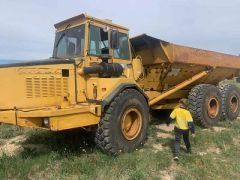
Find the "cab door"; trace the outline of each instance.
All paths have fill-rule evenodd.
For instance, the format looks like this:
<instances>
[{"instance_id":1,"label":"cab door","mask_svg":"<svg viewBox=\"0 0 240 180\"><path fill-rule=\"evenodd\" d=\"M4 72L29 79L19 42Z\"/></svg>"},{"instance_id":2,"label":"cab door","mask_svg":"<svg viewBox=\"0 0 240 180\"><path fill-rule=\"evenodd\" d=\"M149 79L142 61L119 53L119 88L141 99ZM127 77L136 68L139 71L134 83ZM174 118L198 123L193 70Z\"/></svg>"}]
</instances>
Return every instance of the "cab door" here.
<instances>
[{"instance_id":1,"label":"cab door","mask_svg":"<svg viewBox=\"0 0 240 180\"><path fill-rule=\"evenodd\" d=\"M126 64L124 63L129 64L132 62L130 62L131 56L130 52L129 39L128 34L120 32L118 32L118 42L119 44L117 49L113 49L112 52L113 62Z\"/></svg>"}]
</instances>

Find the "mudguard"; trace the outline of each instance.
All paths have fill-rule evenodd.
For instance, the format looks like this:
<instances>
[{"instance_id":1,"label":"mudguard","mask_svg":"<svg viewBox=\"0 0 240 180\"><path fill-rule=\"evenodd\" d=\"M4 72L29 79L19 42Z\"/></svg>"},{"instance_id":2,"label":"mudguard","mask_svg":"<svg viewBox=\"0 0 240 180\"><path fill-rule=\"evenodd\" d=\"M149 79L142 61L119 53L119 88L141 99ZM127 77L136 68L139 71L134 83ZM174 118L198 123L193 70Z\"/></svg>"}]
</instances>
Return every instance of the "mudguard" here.
<instances>
[{"instance_id":1,"label":"mudguard","mask_svg":"<svg viewBox=\"0 0 240 180\"><path fill-rule=\"evenodd\" d=\"M126 89L130 89L130 88L138 90L145 98L148 104L148 98L147 96L142 89L141 89L135 84L122 84L120 85L108 96L102 101L102 111L104 111L105 107L110 104L113 99L121 92Z\"/></svg>"}]
</instances>

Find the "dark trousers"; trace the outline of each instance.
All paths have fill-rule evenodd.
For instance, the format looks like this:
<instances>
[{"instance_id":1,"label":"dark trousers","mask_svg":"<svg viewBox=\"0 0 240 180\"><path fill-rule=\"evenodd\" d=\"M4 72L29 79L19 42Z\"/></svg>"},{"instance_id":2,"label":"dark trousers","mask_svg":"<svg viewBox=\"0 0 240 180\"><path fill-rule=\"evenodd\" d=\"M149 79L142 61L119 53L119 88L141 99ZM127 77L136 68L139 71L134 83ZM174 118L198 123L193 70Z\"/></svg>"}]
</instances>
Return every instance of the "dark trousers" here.
<instances>
[{"instance_id":1,"label":"dark trousers","mask_svg":"<svg viewBox=\"0 0 240 180\"><path fill-rule=\"evenodd\" d=\"M179 156L180 149L180 145L182 136L183 136L183 139L186 147L189 152L191 148L191 147L189 139L189 130L183 130L176 127L174 128L175 134L175 156Z\"/></svg>"}]
</instances>

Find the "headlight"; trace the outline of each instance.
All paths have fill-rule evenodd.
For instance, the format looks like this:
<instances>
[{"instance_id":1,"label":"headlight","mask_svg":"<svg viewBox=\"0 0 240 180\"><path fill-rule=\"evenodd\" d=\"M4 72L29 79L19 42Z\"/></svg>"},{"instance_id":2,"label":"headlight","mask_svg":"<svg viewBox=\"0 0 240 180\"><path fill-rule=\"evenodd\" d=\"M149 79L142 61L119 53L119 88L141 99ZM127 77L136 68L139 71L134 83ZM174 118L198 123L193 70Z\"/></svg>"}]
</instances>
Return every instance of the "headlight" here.
<instances>
[{"instance_id":1,"label":"headlight","mask_svg":"<svg viewBox=\"0 0 240 180\"><path fill-rule=\"evenodd\" d=\"M43 118L42 122L43 120L43 126L45 127L49 127L49 118Z\"/></svg>"}]
</instances>

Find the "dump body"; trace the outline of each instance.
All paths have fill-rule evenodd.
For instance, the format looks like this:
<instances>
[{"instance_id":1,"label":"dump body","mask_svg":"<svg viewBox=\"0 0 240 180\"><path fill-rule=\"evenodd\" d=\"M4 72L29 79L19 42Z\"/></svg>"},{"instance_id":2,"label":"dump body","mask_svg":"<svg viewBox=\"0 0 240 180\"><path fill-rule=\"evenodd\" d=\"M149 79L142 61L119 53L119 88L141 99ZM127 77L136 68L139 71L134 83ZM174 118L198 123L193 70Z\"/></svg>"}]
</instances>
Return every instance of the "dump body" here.
<instances>
[{"instance_id":1,"label":"dump body","mask_svg":"<svg viewBox=\"0 0 240 180\"><path fill-rule=\"evenodd\" d=\"M225 79L230 79L239 74L240 66L240 57L204 50L188 47L177 45L164 41L148 36L144 34L131 39L131 43L133 47L135 54L141 56L143 63L145 71L145 78L143 81L139 82L143 88L147 91L156 91L161 92L166 91L189 78L203 71L209 69L213 70L206 76L202 78L197 81L192 83L188 86L184 87L181 91L186 95L191 88L195 85L204 83L208 84L212 84L216 85L221 81ZM153 93L147 93L149 94L150 98L154 98ZM177 99L177 95L182 92L177 92L175 97ZM170 96L167 98L174 98L174 97ZM184 95L180 95L179 98L183 96Z\"/></svg>"},{"instance_id":2,"label":"dump body","mask_svg":"<svg viewBox=\"0 0 240 180\"><path fill-rule=\"evenodd\" d=\"M177 63L181 63L195 65L200 65L212 67L220 67L225 68L240 69L240 57L211 51L194 48L178 45L154 38L150 36L144 34L130 39L133 46L135 53L141 55L144 65L150 65L157 64L165 62Z\"/></svg>"}]
</instances>

